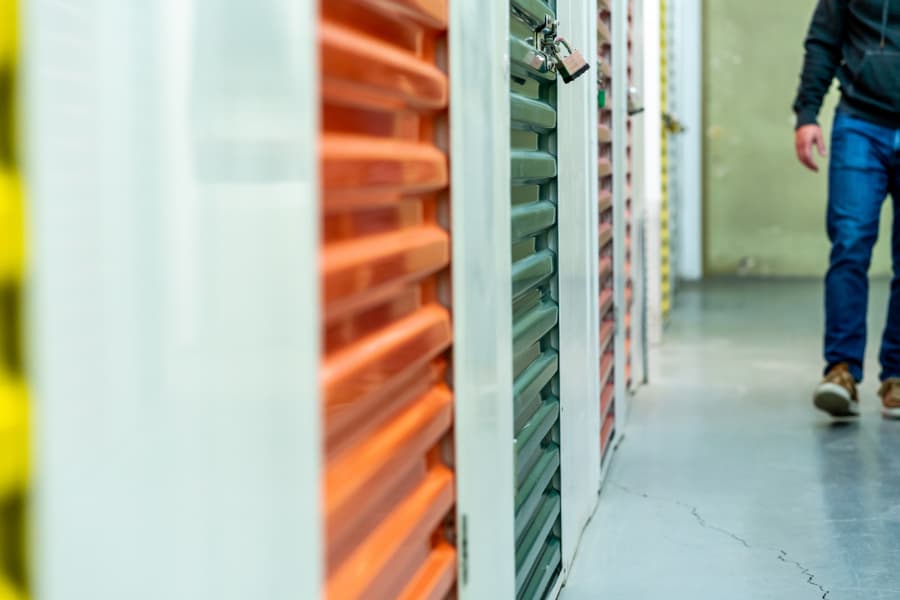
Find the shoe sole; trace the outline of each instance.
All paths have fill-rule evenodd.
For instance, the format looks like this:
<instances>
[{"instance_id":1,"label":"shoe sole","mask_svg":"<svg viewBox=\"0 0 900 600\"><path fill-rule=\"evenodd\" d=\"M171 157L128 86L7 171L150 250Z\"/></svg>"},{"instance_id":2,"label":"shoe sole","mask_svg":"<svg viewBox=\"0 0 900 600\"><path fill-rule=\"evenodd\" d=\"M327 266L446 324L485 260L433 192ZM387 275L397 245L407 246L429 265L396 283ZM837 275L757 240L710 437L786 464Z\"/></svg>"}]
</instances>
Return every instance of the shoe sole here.
<instances>
[{"instance_id":1,"label":"shoe sole","mask_svg":"<svg viewBox=\"0 0 900 600\"><path fill-rule=\"evenodd\" d=\"M900 420L900 408L892 408L882 407L882 415L885 419L896 420Z\"/></svg>"},{"instance_id":2,"label":"shoe sole","mask_svg":"<svg viewBox=\"0 0 900 600\"><path fill-rule=\"evenodd\" d=\"M846 389L839 385L831 383L824 383L817 388L814 398L814 405L819 409L834 417L854 417L859 415L859 411L857 403L852 400L849 393ZM900 418L900 412L897 417Z\"/></svg>"}]
</instances>

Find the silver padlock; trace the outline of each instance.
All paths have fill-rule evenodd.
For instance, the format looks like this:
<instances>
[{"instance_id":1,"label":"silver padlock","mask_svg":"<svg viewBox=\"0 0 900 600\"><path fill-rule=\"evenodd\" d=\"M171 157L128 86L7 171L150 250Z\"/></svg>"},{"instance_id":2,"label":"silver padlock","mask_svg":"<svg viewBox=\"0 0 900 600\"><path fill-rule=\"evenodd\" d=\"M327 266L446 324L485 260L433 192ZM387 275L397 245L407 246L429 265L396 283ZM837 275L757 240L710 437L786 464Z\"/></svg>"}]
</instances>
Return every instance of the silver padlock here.
<instances>
[{"instance_id":1,"label":"silver padlock","mask_svg":"<svg viewBox=\"0 0 900 600\"><path fill-rule=\"evenodd\" d=\"M568 52L568 56L562 57L557 50L556 54L557 62L556 68L565 83L570 83L589 70L590 66L587 62L584 57L577 49L573 50L566 40L561 37L556 37L556 44L564 46Z\"/></svg>"}]
</instances>

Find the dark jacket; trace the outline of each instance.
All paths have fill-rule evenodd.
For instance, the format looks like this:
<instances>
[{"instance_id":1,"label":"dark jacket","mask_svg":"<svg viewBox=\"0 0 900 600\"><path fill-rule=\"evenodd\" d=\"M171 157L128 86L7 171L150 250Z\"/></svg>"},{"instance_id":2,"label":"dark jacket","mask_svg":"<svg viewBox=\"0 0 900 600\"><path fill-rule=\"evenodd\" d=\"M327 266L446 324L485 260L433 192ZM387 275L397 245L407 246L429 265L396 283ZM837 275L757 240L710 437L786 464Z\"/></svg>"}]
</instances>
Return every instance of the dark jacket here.
<instances>
[{"instance_id":1,"label":"dark jacket","mask_svg":"<svg viewBox=\"0 0 900 600\"><path fill-rule=\"evenodd\" d=\"M900 128L900 0L819 0L805 43L806 52L799 90L793 107L797 117L797 127L815 122L824 96L828 90L834 77L838 78L842 94L841 107L855 116L887 127Z\"/></svg>"}]
</instances>

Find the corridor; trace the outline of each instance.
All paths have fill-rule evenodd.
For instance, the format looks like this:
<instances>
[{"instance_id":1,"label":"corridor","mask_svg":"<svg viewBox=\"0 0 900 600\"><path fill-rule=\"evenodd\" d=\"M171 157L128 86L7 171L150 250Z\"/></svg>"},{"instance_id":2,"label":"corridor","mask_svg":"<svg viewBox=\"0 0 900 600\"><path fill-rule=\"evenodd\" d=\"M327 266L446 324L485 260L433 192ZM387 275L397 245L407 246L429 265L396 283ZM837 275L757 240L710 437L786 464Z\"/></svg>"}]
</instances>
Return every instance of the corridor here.
<instances>
[{"instance_id":1,"label":"corridor","mask_svg":"<svg viewBox=\"0 0 900 600\"><path fill-rule=\"evenodd\" d=\"M863 415L858 422L834 423L812 408L810 398L820 367L821 285L813 282L771 282L730 280L683 288L666 337L666 352L654 357L656 377L633 401L629 424L562 594L565 600L602 598L635 600L682 599L776 599L883 600L900 598L900 423L883 421L878 411L876 350L886 304L886 281L874 281L870 312L870 337L866 380L860 391Z\"/></svg>"}]
</instances>

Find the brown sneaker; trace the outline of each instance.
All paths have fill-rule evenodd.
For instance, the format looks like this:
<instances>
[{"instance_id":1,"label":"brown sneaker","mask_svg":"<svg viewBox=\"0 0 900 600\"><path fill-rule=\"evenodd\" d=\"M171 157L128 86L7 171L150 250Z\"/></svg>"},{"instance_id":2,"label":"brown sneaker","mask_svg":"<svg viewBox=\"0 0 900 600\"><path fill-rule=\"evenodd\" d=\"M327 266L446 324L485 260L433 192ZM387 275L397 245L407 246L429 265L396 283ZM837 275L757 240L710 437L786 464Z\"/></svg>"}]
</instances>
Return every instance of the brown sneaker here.
<instances>
[{"instance_id":1,"label":"brown sneaker","mask_svg":"<svg viewBox=\"0 0 900 600\"><path fill-rule=\"evenodd\" d=\"M885 418L900 419L900 378L889 378L883 382L879 394L882 400L882 413Z\"/></svg>"},{"instance_id":2,"label":"brown sneaker","mask_svg":"<svg viewBox=\"0 0 900 600\"><path fill-rule=\"evenodd\" d=\"M814 405L834 417L849 417L859 415L858 397L855 380L850 372L847 364L841 363L830 369L822 382L816 389L814 396ZM900 391L898 391L898 408L900 408Z\"/></svg>"}]
</instances>

